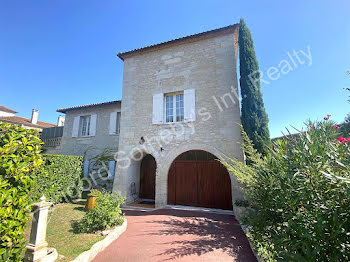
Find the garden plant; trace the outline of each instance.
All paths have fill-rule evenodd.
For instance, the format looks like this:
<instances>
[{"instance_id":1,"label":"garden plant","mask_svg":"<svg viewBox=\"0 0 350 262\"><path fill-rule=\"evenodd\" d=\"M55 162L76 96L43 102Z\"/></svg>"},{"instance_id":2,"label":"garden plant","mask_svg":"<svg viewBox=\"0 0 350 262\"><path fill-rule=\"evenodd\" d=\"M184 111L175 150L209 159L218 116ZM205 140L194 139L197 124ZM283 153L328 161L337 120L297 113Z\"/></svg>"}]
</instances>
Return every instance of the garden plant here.
<instances>
[{"instance_id":1,"label":"garden plant","mask_svg":"<svg viewBox=\"0 0 350 262\"><path fill-rule=\"evenodd\" d=\"M120 205L124 203L125 199L119 192L112 193L105 191L101 192L97 190L90 192L96 196L96 204L93 208L88 211L82 219L77 225L76 229L81 232L95 232L100 230L104 230L110 228L114 226L121 225L124 221L124 217L121 210Z\"/></svg>"},{"instance_id":2,"label":"garden plant","mask_svg":"<svg viewBox=\"0 0 350 262\"><path fill-rule=\"evenodd\" d=\"M42 143L38 136L38 131L23 128L18 126L0 122L0 261L21 261L25 246L24 235L24 228L29 216L31 210L29 194L34 184L34 174L43 162L40 153Z\"/></svg>"},{"instance_id":3,"label":"garden plant","mask_svg":"<svg viewBox=\"0 0 350 262\"><path fill-rule=\"evenodd\" d=\"M242 184L245 195L249 203L249 207L243 221L249 230L248 236L252 241L257 253L266 261L350 261L350 141L350 137L340 133L337 125L329 119L329 115L322 121L306 123L307 130L294 135L287 136L274 142L264 158L255 150L247 135L242 130L244 141L243 146L246 156L246 164L233 160L223 161L231 173L235 175Z\"/></svg>"}]
</instances>

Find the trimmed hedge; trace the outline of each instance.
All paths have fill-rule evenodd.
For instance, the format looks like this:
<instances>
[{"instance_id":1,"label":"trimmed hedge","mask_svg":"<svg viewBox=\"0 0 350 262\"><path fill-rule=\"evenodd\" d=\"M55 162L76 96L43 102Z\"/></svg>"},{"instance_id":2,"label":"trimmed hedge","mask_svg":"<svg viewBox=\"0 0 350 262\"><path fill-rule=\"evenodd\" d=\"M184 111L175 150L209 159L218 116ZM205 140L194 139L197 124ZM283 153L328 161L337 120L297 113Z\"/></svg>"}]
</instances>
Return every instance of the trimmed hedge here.
<instances>
[{"instance_id":1,"label":"trimmed hedge","mask_svg":"<svg viewBox=\"0 0 350 262\"><path fill-rule=\"evenodd\" d=\"M81 197L82 191L82 175L83 157L79 156L44 154L43 156L44 164L42 169L36 173L35 178L36 185L34 186L33 193L31 197L33 202L38 201L43 194L50 202L56 203L67 202Z\"/></svg>"},{"instance_id":2,"label":"trimmed hedge","mask_svg":"<svg viewBox=\"0 0 350 262\"><path fill-rule=\"evenodd\" d=\"M0 261L21 261L25 246L24 239L24 227L29 217L29 213L31 209L30 203L28 195L33 185L33 174L39 167L42 163L40 152L42 143L38 136L38 131L26 129L15 125L11 125L7 123L0 122Z\"/></svg>"}]
</instances>

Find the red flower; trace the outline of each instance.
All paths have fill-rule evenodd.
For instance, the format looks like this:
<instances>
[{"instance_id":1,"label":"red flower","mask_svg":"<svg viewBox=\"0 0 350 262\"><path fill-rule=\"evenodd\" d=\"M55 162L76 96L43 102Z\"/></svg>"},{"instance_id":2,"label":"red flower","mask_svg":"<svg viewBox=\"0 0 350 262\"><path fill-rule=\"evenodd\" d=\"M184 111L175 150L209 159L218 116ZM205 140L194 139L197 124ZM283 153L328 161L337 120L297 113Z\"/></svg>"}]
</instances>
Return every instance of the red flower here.
<instances>
[{"instance_id":1,"label":"red flower","mask_svg":"<svg viewBox=\"0 0 350 262\"><path fill-rule=\"evenodd\" d=\"M331 115L327 115L327 118L330 118Z\"/></svg>"},{"instance_id":2,"label":"red flower","mask_svg":"<svg viewBox=\"0 0 350 262\"><path fill-rule=\"evenodd\" d=\"M332 128L336 130L337 129L339 129L339 126L336 125Z\"/></svg>"},{"instance_id":3,"label":"red flower","mask_svg":"<svg viewBox=\"0 0 350 262\"><path fill-rule=\"evenodd\" d=\"M348 136L347 141L350 141L350 137L349 138Z\"/></svg>"}]
</instances>

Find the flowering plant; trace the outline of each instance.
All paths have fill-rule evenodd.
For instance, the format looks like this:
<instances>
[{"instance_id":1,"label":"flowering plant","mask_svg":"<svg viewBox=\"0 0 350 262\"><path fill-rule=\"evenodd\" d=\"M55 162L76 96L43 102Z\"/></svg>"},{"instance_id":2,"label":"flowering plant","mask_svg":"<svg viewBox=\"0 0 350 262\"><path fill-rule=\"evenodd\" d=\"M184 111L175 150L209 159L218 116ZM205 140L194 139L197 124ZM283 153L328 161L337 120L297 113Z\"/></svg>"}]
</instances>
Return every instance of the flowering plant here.
<instances>
[{"instance_id":1,"label":"flowering plant","mask_svg":"<svg viewBox=\"0 0 350 262\"><path fill-rule=\"evenodd\" d=\"M244 142L243 149L246 155L247 165L235 160L223 162L231 174L235 175L243 186L243 190L251 208L242 220L250 229L248 236L252 241L256 250L265 261L350 261L350 143L348 139L349 134L341 133L338 128L334 128L335 124L328 114L323 121L307 123L307 131L300 131L295 135L286 136L273 142L268 154L263 158L254 149L248 137L243 133Z\"/></svg>"}]
</instances>

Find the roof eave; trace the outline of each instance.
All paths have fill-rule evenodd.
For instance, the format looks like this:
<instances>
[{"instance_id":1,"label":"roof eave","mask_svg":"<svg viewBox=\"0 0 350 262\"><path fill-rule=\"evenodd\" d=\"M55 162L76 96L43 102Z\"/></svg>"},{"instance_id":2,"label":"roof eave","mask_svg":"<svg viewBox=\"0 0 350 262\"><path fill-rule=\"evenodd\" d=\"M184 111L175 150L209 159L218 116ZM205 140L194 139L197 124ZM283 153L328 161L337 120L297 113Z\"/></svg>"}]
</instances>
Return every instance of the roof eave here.
<instances>
[{"instance_id":1,"label":"roof eave","mask_svg":"<svg viewBox=\"0 0 350 262\"><path fill-rule=\"evenodd\" d=\"M95 107L99 106L103 106L112 104L116 104L121 103L121 100L118 100L114 101L106 102L93 104L78 106L74 107L66 108L57 109L56 112L62 113L66 114L65 113L69 111L83 109Z\"/></svg>"},{"instance_id":2,"label":"roof eave","mask_svg":"<svg viewBox=\"0 0 350 262\"><path fill-rule=\"evenodd\" d=\"M129 51L123 52L118 53L117 56L123 61L129 56L133 55L134 54L141 53L154 50L154 49L161 48L165 48L176 43L179 43L187 41L191 39L195 40L196 38L200 39L199 38L207 35L214 34L226 31L227 30L233 30L238 27L239 27L239 23L237 23L228 26L211 30L187 36L174 39L169 41L163 42L156 44L147 46L140 48L134 49Z\"/></svg>"}]
</instances>

